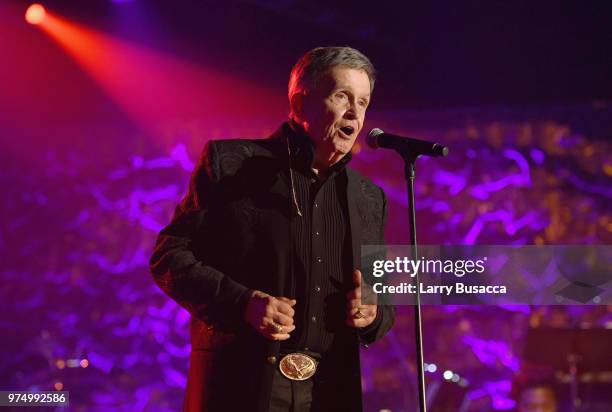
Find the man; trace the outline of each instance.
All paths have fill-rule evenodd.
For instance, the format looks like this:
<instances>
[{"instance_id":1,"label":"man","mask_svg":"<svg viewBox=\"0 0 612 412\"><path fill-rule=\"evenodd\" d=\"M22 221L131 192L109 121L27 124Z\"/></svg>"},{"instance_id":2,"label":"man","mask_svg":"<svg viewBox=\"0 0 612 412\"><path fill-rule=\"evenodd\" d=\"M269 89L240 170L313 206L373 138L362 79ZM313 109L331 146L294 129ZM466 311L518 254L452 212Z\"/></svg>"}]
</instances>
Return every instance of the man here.
<instances>
[{"instance_id":1,"label":"man","mask_svg":"<svg viewBox=\"0 0 612 412\"><path fill-rule=\"evenodd\" d=\"M360 245L383 243L387 201L382 190L346 166L351 158L351 149L362 127L374 84L374 67L364 55L350 47L329 47L310 50L294 65L289 82L290 119L268 139L209 141L191 180L189 192L177 208L172 222L160 232L150 266L158 286L191 313L191 355L185 409L191 411L290 411L361 410L359 343L366 344L381 338L394 323L394 307L361 303Z\"/></svg>"}]
</instances>

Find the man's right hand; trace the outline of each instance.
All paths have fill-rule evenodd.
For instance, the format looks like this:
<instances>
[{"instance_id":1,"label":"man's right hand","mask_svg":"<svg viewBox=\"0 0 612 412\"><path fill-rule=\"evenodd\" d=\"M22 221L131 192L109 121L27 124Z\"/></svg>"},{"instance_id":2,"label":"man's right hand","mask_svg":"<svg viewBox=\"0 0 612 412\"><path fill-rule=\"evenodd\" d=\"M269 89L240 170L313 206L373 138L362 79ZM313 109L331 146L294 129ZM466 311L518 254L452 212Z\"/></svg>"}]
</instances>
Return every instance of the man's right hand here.
<instances>
[{"instance_id":1,"label":"man's right hand","mask_svg":"<svg viewBox=\"0 0 612 412\"><path fill-rule=\"evenodd\" d=\"M266 338L272 340L286 340L290 338L289 333L295 329L293 318L295 312L293 307L296 303L296 299L291 299L284 297L275 297L255 289L252 293L246 308L245 315L245 320L257 331Z\"/></svg>"}]
</instances>

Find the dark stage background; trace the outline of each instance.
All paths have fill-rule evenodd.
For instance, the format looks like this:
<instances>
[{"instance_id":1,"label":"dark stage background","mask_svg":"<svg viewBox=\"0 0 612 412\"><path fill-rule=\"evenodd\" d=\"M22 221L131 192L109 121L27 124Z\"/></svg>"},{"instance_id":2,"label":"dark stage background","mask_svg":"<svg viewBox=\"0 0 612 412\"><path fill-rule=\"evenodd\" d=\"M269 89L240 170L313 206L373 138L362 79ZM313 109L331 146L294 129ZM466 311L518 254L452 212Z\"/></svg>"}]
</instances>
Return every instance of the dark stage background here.
<instances>
[{"instance_id":1,"label":"dark stage background","mask_svg":"<svg viewBox=\"0 0 612 412\"><path fill-rule=\"evenodd\" d=\"M184 193L199 152L208 139L268 136L287 117L286 84L291 66L304 51L319 45L352 45L368 55L380 72L365 130L374 127L447 144L452 152L442 160L419 159L416 190L419 241L425 244L610 244L612 240L612 60L612 18L604 6L595 2L478 2L380 3L284 1L47 1L48 19L38 27L24 22L28 2L0 2L0 144L0 189L2 193L0 234L1 390L69 390L73 411L169 411L181 408L188 364L188 314L156 287L146 267L156 234L169 220L174 207ZM512 382L527 365L523 356L528 335L536 328L612 330L612 306L523 306L505 307L424 307L424 340L431 411L503 411L513 409ZM362 351L362 380L366 411L413 411L417 407L412 308L400 307L395 328L384 340ZM408 244L402 163L394 154L367 148L359 141L351 165L384 188L391 202L387 242ZM610 411L612 380L581 386L586 411ZM567 408L568 384L560 381L561 402Z\"/></svg>"}]
</instances>

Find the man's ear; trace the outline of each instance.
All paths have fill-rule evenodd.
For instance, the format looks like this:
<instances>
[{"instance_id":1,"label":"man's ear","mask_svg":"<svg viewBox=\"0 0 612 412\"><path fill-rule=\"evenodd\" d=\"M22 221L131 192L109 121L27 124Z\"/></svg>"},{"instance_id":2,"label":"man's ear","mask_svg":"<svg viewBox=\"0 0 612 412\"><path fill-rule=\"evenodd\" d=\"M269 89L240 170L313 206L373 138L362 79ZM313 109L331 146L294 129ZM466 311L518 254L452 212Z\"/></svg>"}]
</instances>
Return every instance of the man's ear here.
<instances>
[{"instance_id":1,"label":"man's ear","mask_svg":"<svg viewBox=\"0 0 612 412\"><path fill-rule=\"evenodd\" d=\"M295 93L291 98L290 104L292 113L295 115L296 119L301 122L305 120L305 104L306 96L300 93Z\"/></svg>"}]
</instances>

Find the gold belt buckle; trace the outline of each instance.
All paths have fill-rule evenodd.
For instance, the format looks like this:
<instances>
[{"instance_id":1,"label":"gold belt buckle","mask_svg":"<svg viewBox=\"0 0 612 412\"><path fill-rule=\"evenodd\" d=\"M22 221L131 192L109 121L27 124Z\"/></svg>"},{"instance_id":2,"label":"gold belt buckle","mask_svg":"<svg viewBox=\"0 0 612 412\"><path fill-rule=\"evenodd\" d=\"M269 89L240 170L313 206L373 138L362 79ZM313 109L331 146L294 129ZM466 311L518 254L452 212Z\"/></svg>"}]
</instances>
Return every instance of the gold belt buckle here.
<instances>
[{"instance_id":1,"label":"gold belt buckle","mask_svg":"<svg viewBox=\"0 0 612 412\"><path fill-rule=\"evenodd\" d=\"M286 355L280 360L279 365L280 372L286 377L291 380L301 381L310 378L315 374L317 366L317 361L311 357L302 353L294 352Z\"/></svg>"}]
</instances>

